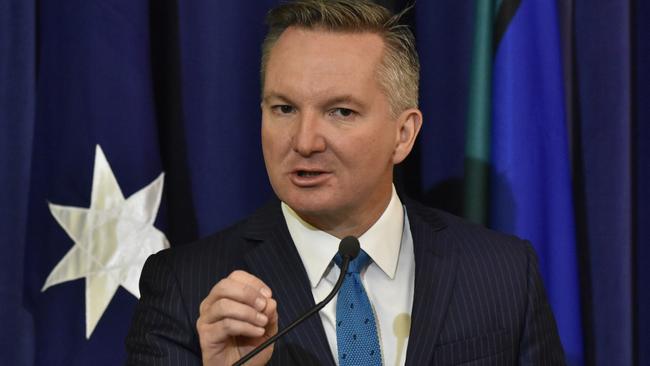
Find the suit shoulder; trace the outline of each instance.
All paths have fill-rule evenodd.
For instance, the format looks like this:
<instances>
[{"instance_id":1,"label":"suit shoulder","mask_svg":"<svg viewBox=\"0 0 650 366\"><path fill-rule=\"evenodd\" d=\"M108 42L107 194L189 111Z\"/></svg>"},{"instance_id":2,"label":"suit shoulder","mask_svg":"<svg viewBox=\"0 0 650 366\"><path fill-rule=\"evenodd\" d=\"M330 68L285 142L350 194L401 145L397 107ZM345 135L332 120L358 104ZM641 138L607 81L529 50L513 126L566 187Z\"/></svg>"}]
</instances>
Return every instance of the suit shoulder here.
<instances>
[{"instance_id":1,"label":"suit shoulder","mask_svg":"<svg viewBox=\"0 0 650 366\"><path fill-rule=\"evenodd\" d=\"M474 223L468 220L440 210L434 209L443 219L447 224L450 231L457 235L465 237L471 237L477 240L465 240L462 242L469 244L491 245L502 246L509 248L513 246L517 249L528 245L527 241L512 234L505 233L490 229L482 225Z\"/></svg>"},{"instance_id":2,"label":"suit shoulder","mask_svg":"<svg viewBox=\"0 0 650 366\"><path fill-rule=\"evenodd\" d=\"M244 255L253 244L244 238L243 233L245 229L248 219L244 219L228 227L207 236L186 244L175 245L152 256L151 260L158 260L164 262L175 270L181 272L198 270L200 268L204 270L209 269L208 273L212 273L219 277L223 277L235 269L244 267Z\"/></svg>"},{"instance_id":3,"label":"suit shoulder","mask_svg":"<svg viewBox=\"0 0 650 366\"><path fill-rule=\"evenodd\" d=\"M262 238L259 233L266 233L269 226L277 225L283 219L278 200L271 200L247 217L229 226L203 238L186 244L176 245L157 254L163 257L173 265L185 266L189 263L199 264L205 262L210 262L210 266L219 265L230 268L244 268L243 258Z\"/></svg>"},{"instance_id":4,"label":"suit shoulder","mask_svg":"<svg viewBox=\"0 0 650 366\"><path fill-rule=\"evenodd\" d=\"M529 242L514 235L504 233L493 230L442 210L430 207L417 203L411 203L407 208L410 220L413 215L416 220L423 220L439 231L439 236L452 248L448 248L461 255L475 255L482 256L486 254L501 256L506 255L527 257L534 252Z\"/></svg>"}]
</instances>

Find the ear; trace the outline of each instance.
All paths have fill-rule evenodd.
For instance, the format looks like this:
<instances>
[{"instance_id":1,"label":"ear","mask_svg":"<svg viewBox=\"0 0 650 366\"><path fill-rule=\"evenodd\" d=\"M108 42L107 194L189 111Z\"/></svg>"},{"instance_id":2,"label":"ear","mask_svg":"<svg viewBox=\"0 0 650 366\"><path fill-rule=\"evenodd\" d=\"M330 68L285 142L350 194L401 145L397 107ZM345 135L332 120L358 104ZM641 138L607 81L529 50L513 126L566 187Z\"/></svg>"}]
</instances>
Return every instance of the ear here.
<instances>
[{"instance_id":1,"label":"ear","mask_svg":"<svg viewBox=\"0 0 650 366\"><path fill-rule=\"evenodd\" d=\"M422 114L420 110L416 108L410 108L401 113L397 120L396 139L396 144L393 156L393 164L399 164L406 158L413 148L416 138L420 130L422 123Z\"/></svg>"}]
</instances>

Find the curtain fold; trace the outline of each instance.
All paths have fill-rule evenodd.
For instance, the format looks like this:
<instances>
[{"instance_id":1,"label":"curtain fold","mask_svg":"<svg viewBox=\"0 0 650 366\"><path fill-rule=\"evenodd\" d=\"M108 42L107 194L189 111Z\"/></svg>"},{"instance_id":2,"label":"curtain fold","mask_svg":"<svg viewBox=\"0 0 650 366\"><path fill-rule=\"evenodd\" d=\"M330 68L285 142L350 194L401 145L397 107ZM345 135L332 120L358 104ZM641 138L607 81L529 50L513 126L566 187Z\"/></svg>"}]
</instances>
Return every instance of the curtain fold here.
<instances>
[{"instance_id":1,"label":"curtain fold","mask_svg":"<svg viewBox=\"0 0 650 366\"><path fill-rule=\"evenodd\" d=\"M583 214L578 219L587 247L590 282L595 363L599 365L632 365L634 360L633 315L634 284L633 261L633 229L634 225L632 179L633 160L632 81L632 34L630 2L619 2L575 0L575 67L578 119L573 123L577 142L573 149L580 155L575 161L578 188L581 192L580 210Z\"/></svg>"},{"instance_id":2,"label":"curtain fold","mask_svg":"<svg viewBox=\"0 0 650 366\"><path fill-rule=\"evenodd\" d=\"M0 323L3 327L0 336L0 352L3 356L3 362L13 365L24 365L31 364L33 351L33 334L30 314L21 306L23 291L23 267L29 198L30 168L32 156L36 94L36 46L37 35L36 2L28 0L1 0L0 5L0 201L0 248L3 253L0 257Z\"/></svg>"},{"instance_id":3,"label":"curtain fold","mask_svg":"<svg viewBox=\"0 0 650 366\"><path fill-rule=\"evenodd\" d=\"M647 38L650 33L650 2L644 1L633 2L631 14L636 16L632 19L633 27L633 77L632 84L636 96L633 100L634 128L632 133L634 149L633 154L634 191L635 196L633 203L636 216L634 224L635 248L632 266L636 271L634 280L636 296L635 309L631 312L636 315L634 326L636 361L638 365L650 365L650 288L648 284L650 280L650 222L650 186L650 108L650 43Z\"/></svg>"}]
</instances>

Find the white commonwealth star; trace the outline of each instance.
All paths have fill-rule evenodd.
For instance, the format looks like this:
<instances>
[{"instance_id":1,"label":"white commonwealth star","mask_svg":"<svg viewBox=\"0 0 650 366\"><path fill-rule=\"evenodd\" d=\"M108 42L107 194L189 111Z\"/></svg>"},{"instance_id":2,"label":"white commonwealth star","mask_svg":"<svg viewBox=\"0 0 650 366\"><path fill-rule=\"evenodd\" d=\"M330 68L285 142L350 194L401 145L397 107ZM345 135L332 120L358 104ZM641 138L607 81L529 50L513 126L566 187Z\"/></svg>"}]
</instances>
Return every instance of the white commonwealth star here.
<instances>
[{"instance_id":1,"label":"white commonwealth star","mask_svg":"<svg viewBox=\"0 0 650 366\"><path fill-rule=\"evenodd\" d=\"M153 226L161 198L164 174L160 174L154 181L131 196L125 199L101 148L97 144L94 167L90 208L84 208L49 204L50 211L75 244L51 272L46 281L42 290L61 283L85 277L86 285L85 297L86 303L86 337L89 338L120 284L138 299L139 295L138 283L142 268L147 257L169 246L166 236Z\"/></svg>"}]
</instances>

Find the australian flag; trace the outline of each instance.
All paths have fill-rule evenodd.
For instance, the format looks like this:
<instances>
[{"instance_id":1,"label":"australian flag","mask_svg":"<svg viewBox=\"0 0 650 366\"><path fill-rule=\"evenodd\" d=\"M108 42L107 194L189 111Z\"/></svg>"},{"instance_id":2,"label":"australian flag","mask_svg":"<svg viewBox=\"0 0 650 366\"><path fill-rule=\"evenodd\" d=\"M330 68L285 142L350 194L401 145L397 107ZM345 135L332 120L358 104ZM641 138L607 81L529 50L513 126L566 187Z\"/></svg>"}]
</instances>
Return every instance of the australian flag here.
<instances>
[{"instance_id":1,"label":"australian flag","mask_svg":"<svg viewBox=\"0 0 650 366\"><path fill-rule=\"evenodd\" d=\"M0 259L0 363L10 365L116 365L125 362L124 343L138 295L138 279L144 257L169 245L181 245L220 228L249 213L270 196L259 145L259 45L264 32L263 17L268 7L262 4L253 11L236 2L226 6L212 1L178 4L174 0L148 1L117 0L97 1L76 0L65 1L0 1L0 233L2 248ZM255 26L250 26L231 14L245 14ZM248 47L239 46L243 37Z\"/></svg>"}]
</instances>

